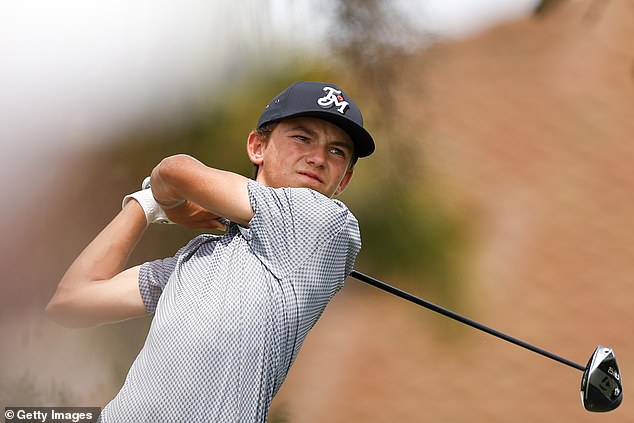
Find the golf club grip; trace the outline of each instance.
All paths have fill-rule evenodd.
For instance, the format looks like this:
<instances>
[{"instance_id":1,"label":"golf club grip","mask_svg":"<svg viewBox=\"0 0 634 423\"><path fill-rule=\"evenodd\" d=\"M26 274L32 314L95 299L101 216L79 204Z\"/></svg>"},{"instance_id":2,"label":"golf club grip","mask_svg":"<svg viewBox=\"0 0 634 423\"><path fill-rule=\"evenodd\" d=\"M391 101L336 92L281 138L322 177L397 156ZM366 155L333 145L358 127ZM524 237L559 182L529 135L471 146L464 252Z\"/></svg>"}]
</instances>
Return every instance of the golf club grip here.
<instances>
[{"instance_id":1,"label":"golf club grip","mask_svg":"<svg viewBox=\"0 0 634 423\"><path fill-rule=\"evenodd\" d=\"M421 306L467 325L494 336L544 356L584 372L585 367L559 356L493 329L435 304L422 299L360 272L353 270L349 276L366 283Z\"/></svg>"}]
</instances>

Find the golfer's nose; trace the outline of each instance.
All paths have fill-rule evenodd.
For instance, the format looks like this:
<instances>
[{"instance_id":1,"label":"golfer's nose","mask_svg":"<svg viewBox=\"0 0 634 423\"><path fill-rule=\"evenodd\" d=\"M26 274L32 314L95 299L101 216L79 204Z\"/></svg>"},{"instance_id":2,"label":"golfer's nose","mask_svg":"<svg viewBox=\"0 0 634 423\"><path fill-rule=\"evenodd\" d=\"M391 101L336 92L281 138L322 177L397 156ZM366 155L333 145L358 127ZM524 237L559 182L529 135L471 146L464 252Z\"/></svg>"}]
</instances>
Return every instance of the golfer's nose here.
<instances>
[{"instance_id":1,"label":"golfer's nose","mask_svg":"<svg viewBox=\"0 0 634 423\"><path fill-rule=\"evenodd\" d=\"M306 157L306 161L310 164L314 166L323 166L327 159L327 149L320 145L316 145L307 152Z\"/></svg>"}]
</instances>

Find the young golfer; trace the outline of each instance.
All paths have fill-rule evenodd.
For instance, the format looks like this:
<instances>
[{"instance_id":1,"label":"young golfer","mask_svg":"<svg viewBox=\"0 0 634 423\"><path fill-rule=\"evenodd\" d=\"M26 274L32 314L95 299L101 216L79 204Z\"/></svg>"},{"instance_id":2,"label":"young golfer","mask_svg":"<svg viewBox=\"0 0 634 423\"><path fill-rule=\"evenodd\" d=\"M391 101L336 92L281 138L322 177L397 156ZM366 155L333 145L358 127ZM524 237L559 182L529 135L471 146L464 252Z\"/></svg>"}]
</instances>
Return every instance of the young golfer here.
<instances>
[{"instance_id":1,"label":"young golfer","mask_svg":"<svg viewBox=\"0 0 634 423\"><path fill-rule=\"evenodd\" d=\"M100 422L265 422L271 402L281 386L307 334L353 268L361 243L357 221L344 204L331 198L345 190L351 179L356 159L373 153L375 141L363 127L362 114L351 98L333 83L299 82L288 87L265 107L255 130L249 133L247 141L248 158L256 167L256 180L206 166L190 156L180 155L165 158L152 171L148 187L125 198L122 210L68 268L47 308L47 315L65 326L88 326L148 315L154 315L145 344L132 365L119 393L102 411ZM168 221L189 227L226 228L224 235L202 235L193 239L173 256L125 269L128 256L150 223Z\"/></svg>"}]
</instances>

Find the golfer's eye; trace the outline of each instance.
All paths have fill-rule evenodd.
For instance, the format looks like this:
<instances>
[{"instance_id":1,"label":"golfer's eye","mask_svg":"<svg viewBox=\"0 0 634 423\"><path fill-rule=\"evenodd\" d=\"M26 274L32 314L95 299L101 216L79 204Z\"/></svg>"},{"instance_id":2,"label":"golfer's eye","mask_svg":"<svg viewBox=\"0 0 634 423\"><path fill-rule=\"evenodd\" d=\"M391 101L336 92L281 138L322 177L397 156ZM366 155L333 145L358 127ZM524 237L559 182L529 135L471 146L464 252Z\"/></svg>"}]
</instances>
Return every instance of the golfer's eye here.
<instances>
[{"instance_id":1,"label":"golfer's eye","mask_svg":"<svg viewBox=\"0 0 634 423\"><path fill-rule=\"evenodd\" d=\"M301 135L295 135L294 138L304 143L309 141L309 138L305 136Z\"/></svg>"},{"instance_id":2,"label":"golfer's eye","mask_svg":"<svg viewBox=\"0 0 634 423\"><path fill-rule=\"evenodd\" d=\"M336 148L331 148L330 151L331 153L342 157L346 157L346 153L342 149Z\"/></svg>"}]
</instances>

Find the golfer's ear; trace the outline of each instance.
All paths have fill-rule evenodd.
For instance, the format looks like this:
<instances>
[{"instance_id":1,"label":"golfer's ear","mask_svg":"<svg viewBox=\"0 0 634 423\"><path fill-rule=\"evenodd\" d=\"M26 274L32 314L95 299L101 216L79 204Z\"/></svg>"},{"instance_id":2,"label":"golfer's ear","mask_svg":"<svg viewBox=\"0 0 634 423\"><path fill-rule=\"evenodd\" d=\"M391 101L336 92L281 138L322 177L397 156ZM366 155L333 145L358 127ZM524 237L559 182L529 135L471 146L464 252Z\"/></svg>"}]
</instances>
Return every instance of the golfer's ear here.
<instances>
[{"instance_id":1,"label":"golfer's ear","mask_svg":"<svg viewBox=\"0 0 634 423\"><path fill-rule=\"evenodd\" d=\"M266 143L263 137L257 134L253 131L251 131L248 136L247 143L247 152L250 160L254 165L258 166L263 163L263 155Z\"/></svg>"}]
</instances>

